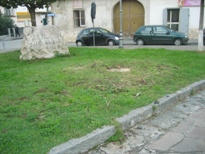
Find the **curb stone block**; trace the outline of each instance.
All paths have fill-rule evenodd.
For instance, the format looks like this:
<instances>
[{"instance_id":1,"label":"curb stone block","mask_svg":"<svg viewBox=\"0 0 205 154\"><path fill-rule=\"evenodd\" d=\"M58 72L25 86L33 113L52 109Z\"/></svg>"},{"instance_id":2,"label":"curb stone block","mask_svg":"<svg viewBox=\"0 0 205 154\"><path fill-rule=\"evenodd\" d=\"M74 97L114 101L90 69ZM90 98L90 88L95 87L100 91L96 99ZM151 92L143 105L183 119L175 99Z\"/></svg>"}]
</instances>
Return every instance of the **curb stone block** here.
<instances>
[{"instance_id":1,"label":"curb stone block","mask_svg":"<svg viewBox=\"0 0 205 154\"><path fill-rule=\"evenodd\" d=\"M182 90L180 90L175 93L179 95L179 101L184 99L191 95L193 91L194 94L195 93L203 89L205 89L205 80L201 80L203 81L196 82L186 87L181 89Z\"/></svg>"},{"instance_id":2,"label":"curb stone block","mask_svg":"<svg viewBox=\"0 0 205 154\"><path fill-rule=\"evenodd\" d=\"M176 94L170 94L163 97L157 100L157 101L153 103L151 104L157 107L155 112L158 114L166 110L171 106L178 102L179 101L178 94L174 93Z\"/></svg>"},{"instance_id":3,"label":"curb stone block","mask_svg":"<svg viewBox=\"0 0 205 154\"><path fill-rule=\"evenodd\" d=\"M121 125L123 130L126 130L134 126L138 123L144 121L144 120L149 118L153 115L152 106L150 105L143 107L142 108L130 111L127 115L122 116L124 117L116 118L116 119Z\"/></svg>"},{"instance_id":4,"label":"curb stone block","mask_svg":"<svg viewBox=\"0 0 205 154\"><path fill-rule=\"evenodd\" d=\"M190 87L194 90L191 90L195 93L205 88L205 80L201 80L203 81L196 82L190 85Z\"/></svg>"},{"instance_id":5,"label":"curb stone block","mask_svg":"<svg viewBox=\"0 0 205 154\"><path fill-rule=\"evenodd\" d=\"M177 95L178 93L179 100L182 100L189 96L190 96L191 92L192 92L192 88L191 87L187 87L185 88L184 88L176 92Z\"/></svg>"},{"instance_id":6,"label":"curb stone block","mask_svg":"<svg viewBox=\"0 0 205 154\"><path fill-rule=\"evenodd\" d=\"M83 137L75 139L70 140L67 142L61 144L51 149L49 153L47 154L77 154L88 151L90 149L102 143L103 143L109 138L114 135L116 131L114 126L105 126L101 129L98 129L90 133Z\"/></svg>"}]
</instances>

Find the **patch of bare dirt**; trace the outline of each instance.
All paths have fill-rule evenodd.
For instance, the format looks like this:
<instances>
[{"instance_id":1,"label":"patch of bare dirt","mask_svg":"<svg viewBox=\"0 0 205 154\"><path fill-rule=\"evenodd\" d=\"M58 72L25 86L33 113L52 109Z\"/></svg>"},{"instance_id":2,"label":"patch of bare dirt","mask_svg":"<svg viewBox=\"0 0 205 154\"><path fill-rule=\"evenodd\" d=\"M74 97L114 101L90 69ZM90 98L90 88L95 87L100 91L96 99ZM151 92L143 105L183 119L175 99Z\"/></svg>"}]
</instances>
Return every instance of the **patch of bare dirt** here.
<instances>
[{"instance_id":1,"label":"patch of bare dirt","mask_svg":"<svg viewBox=\"0 0 205 154\"><path fill-rule=\"evenodd\" d=\"M130 72L132 70L129 68L111 68L107 70L110 72Z\"/></svg>"}]
</instances>

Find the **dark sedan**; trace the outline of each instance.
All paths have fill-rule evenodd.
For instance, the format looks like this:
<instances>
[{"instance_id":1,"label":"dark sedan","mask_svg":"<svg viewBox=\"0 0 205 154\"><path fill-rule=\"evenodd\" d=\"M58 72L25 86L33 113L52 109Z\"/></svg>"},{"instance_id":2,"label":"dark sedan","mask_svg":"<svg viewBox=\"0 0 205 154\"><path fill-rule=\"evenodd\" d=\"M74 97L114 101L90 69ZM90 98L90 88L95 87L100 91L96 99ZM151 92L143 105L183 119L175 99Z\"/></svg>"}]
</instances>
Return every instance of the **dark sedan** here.
<instances>
[{"instance_id":1,"label":"dark sedan","mask_svg":"<svg viewBox=\"0 0 205 154\"><path fill-rule=\"evenodd\" d=\"M109 31L103 28L97 27L93 27L95 28L86 28L80 31L80 32L77 36L76 41L76 45L79 46L83 46L85 45L90 46L95 44L96 46L105 45L119 45L119 35L112 33ZM95 40L93 38L94 36Z\"/></svg>"},{"instance_id":2,"label":"dark sedan","mask_svg":"<svg viewBox=\"0 0 205 154\"><path fill-rule=\"evenodd\" d=\"M205 27L203 30L203 43L205 46Z\"/></svg>"},{"instance_id":3,"label":"dark sedan","mask_svg":"<svg viewBox=\"0 0 205 154\"><path fill-rule=\"evenodd\" d=\"M135 33L133 39L134 42L139 45L150 44L171 44L178 45L187 44L188 40L189 40L188 36L181 32L178 32L171 29L166 26L162 25L150 25L148 26L143 26L138 29Z\"/></svg>"}]
</instances>

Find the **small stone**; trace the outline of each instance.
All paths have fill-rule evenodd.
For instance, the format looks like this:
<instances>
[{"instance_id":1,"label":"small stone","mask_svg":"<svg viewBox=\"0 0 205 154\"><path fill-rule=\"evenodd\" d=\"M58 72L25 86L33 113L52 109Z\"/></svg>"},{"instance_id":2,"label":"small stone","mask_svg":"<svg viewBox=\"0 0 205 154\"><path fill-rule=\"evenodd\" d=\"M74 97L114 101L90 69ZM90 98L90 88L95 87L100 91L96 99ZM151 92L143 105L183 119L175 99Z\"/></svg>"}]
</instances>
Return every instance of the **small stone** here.
<instances>
[{"instance_id":1,"label":"small stone","mask_svg":"<svg viewBox=\"0 0 205 154\"><path fill-rule=\"evenodd\" d=\"M142 126L137 126L137 130L138 129L142 130L143 129Z\"/></svg>"}]
</instances>

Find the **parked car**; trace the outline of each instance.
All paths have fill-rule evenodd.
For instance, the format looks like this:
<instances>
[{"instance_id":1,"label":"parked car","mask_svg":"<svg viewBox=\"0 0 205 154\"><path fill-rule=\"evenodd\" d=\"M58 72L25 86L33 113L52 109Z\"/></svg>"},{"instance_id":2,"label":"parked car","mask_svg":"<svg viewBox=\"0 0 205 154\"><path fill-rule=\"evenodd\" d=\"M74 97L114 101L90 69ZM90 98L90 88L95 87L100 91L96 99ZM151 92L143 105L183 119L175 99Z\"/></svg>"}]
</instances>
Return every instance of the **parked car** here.
<instances>
[{"instance_id":1,"label":"parked car","mask_svg":"<svg viewBox=\"0 0 205 154\"><path fill-rule=\"evenodd\" d=\"M166 26L162 25L146 25L148 26L143 26L138 29L135 33L133 39L134 42L139 45L150 44L171 44L178 45L187 44L188 40L189 40L188 36L181 32L178 32L171 29Z\"/></svg>"},{"instance_id":2,"label":"parked car","mask_svg":"<svg viewBox=\"0 0 205 154\"><path fill-rule=\"evenodd\" d=\"M93 27L91 28L86 28L80 31L80 32L77 36L76 41L76 45L78 46L82 46L87 45L89 46L94 44L93 37L94 35L95 41L95 45L119 45L119 35L113 33L103 28L99 27Z\"/></svg>"},{"instance_id":3,"label":"parked car","mask_svg":"<svg viewBox=\"0 0 205 154\"><path fill-rule=\"evenodd\" d=\"M203 30L203 43L205 46L205 27Z\"/></svg>"}]
</instances>

